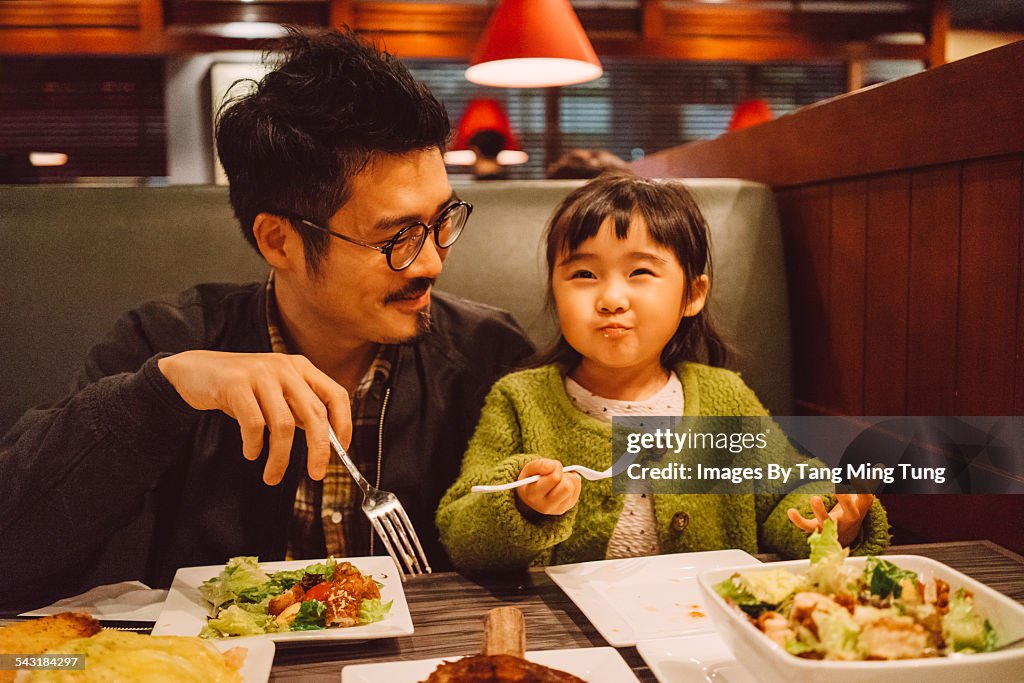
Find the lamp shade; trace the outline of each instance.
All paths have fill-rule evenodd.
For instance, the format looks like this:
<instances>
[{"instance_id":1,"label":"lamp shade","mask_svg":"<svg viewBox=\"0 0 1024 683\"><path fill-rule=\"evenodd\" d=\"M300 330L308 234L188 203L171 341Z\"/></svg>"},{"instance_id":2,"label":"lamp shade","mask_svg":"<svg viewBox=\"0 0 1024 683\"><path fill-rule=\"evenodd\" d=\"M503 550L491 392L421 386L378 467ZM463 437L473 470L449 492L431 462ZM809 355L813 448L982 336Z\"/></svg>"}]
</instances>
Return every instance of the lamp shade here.
<instances>
[{"instance_id":1,"label":"lamp shade","mask_svg":"<svg viewBox=\"0 0 1024 683\"><path fill-rule=\"evenodd\" d=\"M603 71L596 54L568 0L500 0L486 28L465 75L468 80L478 84L501 87L546 87L576 84L599 78Z\"/></svg>"},{"instance_id":2,"label":"lamp shade","mask_svg":"<svg viewBox=\"0 0 1024 683\"><path fill-rule=\"evenodd\" d=\"M751 99L738 104L735 108L727 128L727 132L731 132L739 130L765 122L773 119L773 114L769 105L764 99Z\"/></svg>"},{"instance_id":3,"label":"lamp shade","mask_svg":"<svg viewBox=\"0 0 1024 683\"><path fill-rule=\"evenodd\" d=\"M445 162L452 165L473 165L476 155L470 148L470 141L479 133L486 131L494 131L504 137L504 148L498 153L497 160L501 165L511 165L525 163L529 156L520 148L520 144L512 130L507 116L499 101L492 99L478 98L469 102L460 120L452 145L445 155Z\"/></svg>"}]
</instances>

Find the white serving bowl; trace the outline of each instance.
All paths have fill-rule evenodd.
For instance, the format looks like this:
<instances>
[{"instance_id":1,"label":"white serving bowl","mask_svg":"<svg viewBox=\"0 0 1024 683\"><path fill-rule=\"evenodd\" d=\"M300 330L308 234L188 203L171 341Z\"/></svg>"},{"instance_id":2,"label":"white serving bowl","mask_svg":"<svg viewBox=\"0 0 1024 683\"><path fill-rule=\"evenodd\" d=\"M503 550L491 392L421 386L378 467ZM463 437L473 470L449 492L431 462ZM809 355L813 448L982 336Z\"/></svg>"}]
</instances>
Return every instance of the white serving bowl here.
<instances>
[{"instance_id":1,"label":"white serving bowl","mask_svg":"<svg viewBox=\"0 0 1024 683\"><path fill-rule=\"evenodd\" d=\"M699 574L698 583L707 600L706 604L720 633L739 661L762 681L776 681L788 683L1012 683L1024 681L1024 647L1012 648L1005 651L896 661L831 661L803 659L790 654L751 624L742 612L727 604L712 587L738 571L753 572L782 569L802 574L808 569L808 559L761 565L717 569ZM915 571L923 582L930 583L936 576L948 583L952 592L962 587L972 592L977 610L990 621L1002 643L1024 636L1024 606L987 586L935 560L916 555L885 555L885 559L904 569ZM866 557L847 558L848 563L863 570Z\"/></svg>"}]
</instances>

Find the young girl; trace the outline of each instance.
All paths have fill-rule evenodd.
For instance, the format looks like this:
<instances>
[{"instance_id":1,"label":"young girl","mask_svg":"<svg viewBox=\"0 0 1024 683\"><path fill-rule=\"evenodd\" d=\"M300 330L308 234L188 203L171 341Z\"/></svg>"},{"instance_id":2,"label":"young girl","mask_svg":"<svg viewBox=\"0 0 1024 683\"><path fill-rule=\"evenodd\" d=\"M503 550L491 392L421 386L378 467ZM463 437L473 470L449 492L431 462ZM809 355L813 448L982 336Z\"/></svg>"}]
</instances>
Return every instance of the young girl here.
<instances>
[{"instance_id":1,"label":"young girl","mask_svg":"<svg viewBox=\"0 0 1024 683\"><path fill-rule=\"evenodd\" d=\"M562 472L562 464L581 464L599 471L611 466L612 415L767 416L767 411L738 375L722 368L726 349L710 322L706 305L710 280L710 248L707 224L688 191L680 184L614 175L602 176L570 194L554 212L547 231L547 261L551 292L561 326L561 337L542 366L506 376L491 389L462 465L460 477L445 495L436 514L441 538L457 570L510 570L536 564L555 564L661 553L739 548L751 553L775 551L791 557L807 556L806 535L830 517L837 521L841 542L859 553L880 552L889 542L886 514L871 495L842 495L830 513L821 497L793 494L688 495L684 494L613 494L610 479L582 482L578 474ZM499 493L471 493L472 485L503 483L540 474L537 482ZM784 437L771 441L767 457L784 457L788 444Z\"/></svg>"}]
</instances>

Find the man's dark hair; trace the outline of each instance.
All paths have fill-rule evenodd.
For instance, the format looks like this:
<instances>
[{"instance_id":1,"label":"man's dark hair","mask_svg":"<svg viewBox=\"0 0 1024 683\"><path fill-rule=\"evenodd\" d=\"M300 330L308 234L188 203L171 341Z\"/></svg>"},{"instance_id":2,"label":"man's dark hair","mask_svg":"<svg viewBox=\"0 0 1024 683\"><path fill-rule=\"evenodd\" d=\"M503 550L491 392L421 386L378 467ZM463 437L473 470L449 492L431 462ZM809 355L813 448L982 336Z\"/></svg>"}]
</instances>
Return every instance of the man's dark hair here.
<instances>
[{"instance_id":1,"label":"man's dark hair","mask_svg":"<svg viewBox=\"0 0 1024 683\"><path fill-rule=\"evenodd\" d=\"M351 30L310 32L291 29L281 48L284 52L277 66L244 94L228 100L220 110L216 131L217 151L230 183L230 201L245 237L256 248L253 225L257 213L289 213L323 225L350 198L351 180L378 155L401 154L435 148L443 151L452 128L446 111L425 85L415 80L407 68L393 56L358 38ZM309 270L316 274L330 237L292 220L302 239Z\"/></svg>"}]
</instances>

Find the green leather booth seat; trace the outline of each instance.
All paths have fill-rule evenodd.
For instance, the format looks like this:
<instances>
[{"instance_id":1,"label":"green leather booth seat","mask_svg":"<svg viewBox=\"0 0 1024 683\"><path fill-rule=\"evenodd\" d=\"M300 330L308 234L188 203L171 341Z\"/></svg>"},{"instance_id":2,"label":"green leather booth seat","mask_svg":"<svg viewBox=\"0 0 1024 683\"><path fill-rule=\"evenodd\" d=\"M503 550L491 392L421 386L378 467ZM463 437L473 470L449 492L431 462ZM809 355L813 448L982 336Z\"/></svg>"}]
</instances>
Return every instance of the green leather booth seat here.
<instances>
[{"instance_id":1,"label":"green leather booth seat","mask_svg":"<svg viewBox=\"0 0 1024 683\"><path fill-rule=\"evenodd\" d=\"M4 360L0 380L0 433L5 432L28 407L61 399L88 348L105 335L119 315L141 301L181 290L199 282L259 280L266 276L263 262L244 241L228 205L226 188L203 186L100 188L65 186L0 186L0 341ZM792 407L792 367L789 320L779 222L773 196L767 187L744 180L686 180L711 223L715 268L711 304L728 338L739 351L733 363L774 414L788 414ZM546 283L541 238L550 211L579 181L498 181L454 183L459 194L476 206L468 228L448 258L439 288L510 310L539 345L552 341L556 327L545 308Z\"/></svg>"}]
</instances>

